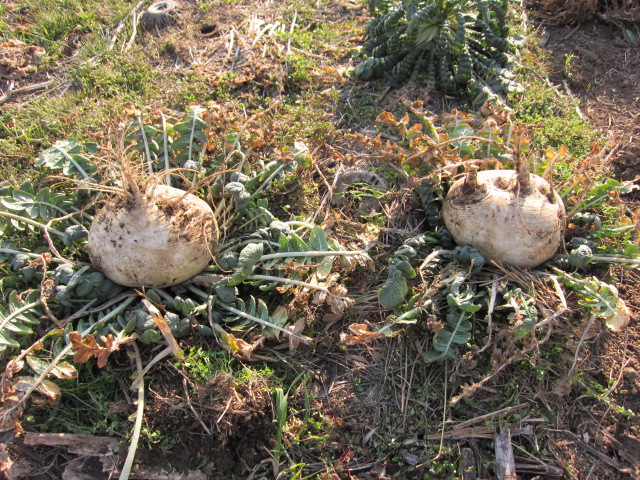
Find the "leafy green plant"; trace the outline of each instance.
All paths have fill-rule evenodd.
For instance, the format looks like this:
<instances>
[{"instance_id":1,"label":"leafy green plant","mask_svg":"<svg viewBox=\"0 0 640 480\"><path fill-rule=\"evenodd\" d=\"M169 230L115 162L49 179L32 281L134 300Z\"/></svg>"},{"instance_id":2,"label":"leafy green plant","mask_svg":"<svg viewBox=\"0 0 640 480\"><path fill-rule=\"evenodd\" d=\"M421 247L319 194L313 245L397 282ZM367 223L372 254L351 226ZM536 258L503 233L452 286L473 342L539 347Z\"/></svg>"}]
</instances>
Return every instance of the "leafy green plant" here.
<instances>
[{"instance_id":1,"label":"leafy green plant","mask_svg":"<svg viewBox=\"0 0 640 480\"><path fill-rule=\"evenodd\" d=\"M104 366L108 357L122 345L135 341L153 343L164 340L170 345L166 351L181 357L175 339L191 333L215 336L227 350L243 358L249 358L255 348L240 337L245 333L260 328L262 339L281 339L283 334L299 342L308 342L300 329L293 329L285 305L297 296L340 313L353 303L334 268L339 258L343 269L353 268L358 261L369 261L365 251L346 251L321 228L301 218L281 222L269 210L266 194L271 186L299 168L297 160L308 166L309 157L297 152L289 162L269 161L249 164L242 146L244 128L228 137L228 150L221 163L203 163L208 126L202 114L204 110L194 107L182 117L168 119L162 116L159 128L145 124L140 114L134 113L132 124L122 136L128 155L140 159L139 170L166 178L170 175L214 203L219 227L225 235L212 263L196 283L187 284L177 291L156 287L146 288L143 294L114 283L87 263L86 238L93 217L87 212L95 207L95 197L120 190L122 179L114 161L104 161L93 144L83 144L74 140L59 142L42 154L36 164L50 172L65 174L80 189L55 191L50 188L36 189L26 183L16 188L6 187L0 193L0 260L9 265L25 292L12 291L0 313L2 328L0 354L23 347L34 336L34 313L45 309L52 320L64 319L64 335L49 345L56 356L35 383L44 381L55 364L72 354L78 364L97 357L99 366ZM34 386L17 404L8 406L2 413L7 418L21 411ZM204 189L198 182L204 178L216 178ZM44 280L48 289L40 291ZM38 235L25 235L26 229Z\"/></svg>"},{"instance_id":2,"label":"leafy green plant","mask_svg":"<svg viewBox=\"0 0 640 480\"><path fill-rule=\"evenodd\" d=\"M427 175L414 191L425 212L424 232L409 238L388 257L387 279L378 291L378 300L381 306L394 311L389 320L378 332L387 334L395 332L397 323L414 323L432 315L443 317L442 321L430 321L432 343L425 359L437 361L455 358L466 348L473 346L479 332L476 321L484 315L508 328L514 341L524 341L537 331L542 311L537 304L536 292L531 285L513 280L507 282L498 289L495 278L485 266L485 261L477 250L467 247L456 247L442 221L441 212L444 194L448 190L449 178L443 173L449 169L461 173L467 163L491 169L509 166L513 160L513 129L509 121L496 125L460 112L444 113L437 123L423 115L418 104L406 105L409 112L400 119L385 111L377 118L385 126L395 128L394 134L400 134L398 159L407 173ZM603 213L624 192L629 192L631 187L611 179L588 181L580 177L566 181L563 196L572 195L573 208L570 223L580 228L583 236L569 239L566 244L567 254L558 255L535 272L541 282L554 282L556 266L573 273L561 273L564 287L579 294L584 311L600 317L612 328L619 329L627 322L628 309L620 300L614 287L589 276L583 280L581 275L588 271L591 263L608 263L633 267L639 264L637 249L629 238L635 227L629 211L622 216ZM490 113L494 123L506 114L498 108ZM486 306L473 299L489 296L491 306ZM567 156L566 148L554 155ZM588 158L583 164L587 167L593 162ZM521 147L532 153L525 142Z\"/></svg>"},{"instance_id":3,"label":"leafy green plant","mask_svg":"<svg viewBox=\"0 0 640 480\"><path fill-rule=\"evenodd\" d=\"M457 359L457 346L463 345L469 342L471 338L472 325L470 320L473 314L481 309L481 304L474 303L476 295L472 287L463 283L464 277L460 275L452 284L447 295L448 312L441 328L434 335L432 343L434 351L427 351L424 356L427 361L440 361L448 358Z\"/></svg>"},{"instance_id":4,"label":"leafy green plant","mask_svg":"<svg viewBox=\"0 0 640 480\"><path fill-rule=\"evenodd\" d=\"M40 302L38 300L38 292L34 291L30 293L23 299L18 298L17 292L14 289L7 300L7 307L0 305L0 358L4 357L7 350L12 349L19 348L20 344L15 338L21 336L31 336L34 332L34 326L40 324L36 317L39 313Z\"/></svg>"},{"instance_id":5,"label":"leafy green plant","mask_svg":"<svg viewBox=\"0 0 640 480\"><path fill-rule=\"evenodd\" d=\"M491 96L501 93L512 93L521 89L510 70L513 63L511 55L515 46L507 24L508 2L503 0L438 0L432 1L404 0L400 2L370 2L373 19L367 25L362 51L366 58L355 69L354 74L364 80L383 78L388 84L400 84L411 78L416 81L425 80L430 89L438 89L448 94L467 95L479 106Z\"/></svg>"}]
</instances>

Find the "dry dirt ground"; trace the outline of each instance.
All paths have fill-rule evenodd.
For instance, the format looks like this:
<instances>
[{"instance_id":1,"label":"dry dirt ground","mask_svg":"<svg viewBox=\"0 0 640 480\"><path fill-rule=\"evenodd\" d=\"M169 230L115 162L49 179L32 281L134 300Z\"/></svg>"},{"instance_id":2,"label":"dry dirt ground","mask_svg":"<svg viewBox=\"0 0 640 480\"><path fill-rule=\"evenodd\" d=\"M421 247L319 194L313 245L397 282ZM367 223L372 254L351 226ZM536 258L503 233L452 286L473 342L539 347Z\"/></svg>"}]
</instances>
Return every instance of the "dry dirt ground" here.
<instances>
[{"instance_id":1,"label":"dry dirt ground","mask_svg":"<svg viewBox=\"0 0 640 480\"><path fill-rule=\"evenodd\" d=\"M637 23L626 23L601 13L598 17L579 25L547 26L543 22L540 28L547 32L548 38L545 48L549 50L555 70L550 79L561 88L571 92L580 100L580 108L586 118L595 126L615 138L621 147L611 161L616 178L632 182L640 187L640 45L634 45L623 39L621 26L638 33ZM634 320L624 332L613 334L603 331L594 338L589 357L582 367L584 371L615 387L612 391L616 402L634 411L640 407L640 390L638 364L640 353L640 292L637 287L640 276L635 272L615 272L620 293L632 307ZM610 411L591 407L579 397L572 405L567 405L565 419L568 428L573 432L595 440L594 445L637 467L640 463L640 424L637 418L621 422L611 418ZM637 191L626 198L630 208L637 209L639 196ZM592 465L597 469L598 462L588 456L582 459L586 465ZM571 58L570 75L566 73L567 58ZM579 449L570 456L581 454Z\"/></svg>"},{"instance_id":2,"label":"dry dirt ground","mask_svg":"<svg viewBox=\"0 0 640 480\"><path fill-rule=\"evenodd\" d=\"M487 462L493 461L491 439L477 424L464 436L442 441L439 430L424 431L425 423L439 425L442 417L441 397L427 391L430 379L441 374L420 370L421 342L414 336L345 349L337 343L344 326L340 322L326 326L323 339L313 352L301 350L290 363L308 370L311 379L302 389L309 394L311 416L317 430L289 450L292 462L305 462L305 474L317 473L323 479L440 478L429 467L446 453L454 457L469 448L477 464L478 478L488 478ZM521 443L538 448L538 458L533 458L523 450L516 450L516 461L540 467L521 474L522 478L613 479L636 478L640 462L640 424L637 417L626 418L613 412L611 405L640 412L640 274L629 271L613 271L609 281L615 283L633 313L633 321L624 331L615 334L594 326L578 366L580 374L609 389L603 402L564 382L561 370L551 381L524 378L515 381L523 410L535 404L549 416L529 419L529 425L541 425ZM219 375L196 389L181 370L164 366L154 374L145 415L145 428L172 436L176 444L165 452L139 450L137 473L130 478L186 479L223 478L272 478L270 456L275 441L272 398L259 379L236 386L228 376ZM597 127L612 134L621 144L612 164L616 177L640 184L640 49L623 40L619 26L597 18L577 26L539 26L550 34L546 48L555 67L550 80L561 90L569 90L580 99L581 112ZM249 6L203 16L189 13L193 8L185 0L182 29L190 35L171 35L164 57L155 60L159 69L216 54L215 39L227 33L227 26L247 22L253 14L268 19L274 12L259 12ZM286 85L282 64L263 63L259 54L238 69L237 94L242 97L248 84L260 84L264 95L278 97ZM504 373L487 386L473 406L453 407L448 416L452 420L466 408L476 417L499 410L490 400L496 391L514 382ZM366 21L366 11L353 2L332 2L322 19L336 22L351 18ZM84 461L66 469L69 479L108 478L98 462ZM27 446L18 441L10 447L34 463L53 456L47 448ZM66 463L58 461L57 469L43 468L31 478L54 478L65 470ZM220 63L210 62L197 65L203 75L217 76ZM564 326L566 335L580 335L584 325ZM464 374L457 369L448 371L447 377L459 383ZM635 211L639 197L634 193L624 200ZM571 55L571 77L565 71L567 55ZM66 462L76 460L73 454L62 453ZM377 452L389 452L396 441L395 456ZM301 409L302 396L291 399ZM319 452L315 443L321 441L324 451ZM336 55L336 49L327 49L327 55ZM503 417L513 424L514 416ZM183 473L166 474L168 469ZM124 414L134 413L131 406Z\"/></svg>"}]
</instances>

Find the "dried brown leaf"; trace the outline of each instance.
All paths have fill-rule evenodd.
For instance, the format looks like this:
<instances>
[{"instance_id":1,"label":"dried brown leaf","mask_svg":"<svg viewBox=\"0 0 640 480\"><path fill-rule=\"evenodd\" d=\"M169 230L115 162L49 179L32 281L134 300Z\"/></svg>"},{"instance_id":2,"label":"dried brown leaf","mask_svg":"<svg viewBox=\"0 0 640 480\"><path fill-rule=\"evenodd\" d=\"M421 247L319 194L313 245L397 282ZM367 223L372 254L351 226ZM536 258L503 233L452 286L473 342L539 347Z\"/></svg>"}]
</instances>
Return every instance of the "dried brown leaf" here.
<instances>
[{"instance_id":1,"label":"dried brown leaf","mask_svg":"<svg viewBox=\"0 0 640 480\"><path fill-rule=\"evenodd\" d=\"M108 356L115 351L119 350L120 345L126 344L135 340L138 336L134 334L128 337L120 337L114 338L112 334L100 337L104 346L99 345L95 338L91 334L87 334L83 340L79 331L70 332L69 337L72 343L72 349L74 353L74 363L85 363L94 356L98 360L97 365L101 368L105 366ZM71 373L68 368L66 373Z\"/></svg>"},{"instance_id":2,"label":"dried brown leaf","mask_svg":"<svg viewBox=\"0 0 640 480\"><path fill-rule=\"evenodd\" d=\"M26 403L20 401L20 396L16 394L3 397L3 401L2 408L0 408L0 432L3 432L11 430L16 426L24 410Z\"/></svg>"},{"instance_id":3,"label":"dried brown leaf","mask_svg":"<svg viewBox=\"0 0 640 480\"><path fill-rule=\"evenodd\" d=\"M391 127L395 127L396 126L398 122L396 118L392 113L385 111L378 115L376 119L376 121L380 122L387 126Z\"/></svg>"},{"instance_id":4,"label":"dried brown leaf","mask_svg":"<svg viewBox=\"0 0 640 480\"><path fill-rule=\"evenodd\" d=\"M93 336L89 333L83 340L81 333L76 331L74 331L69 333L69 338L72 343L72 350L74 353L74 363L85 363L95 355L96 351L99 353L99 346Z\"/></svg>"},{"instance_id":5,"label":"dried brown leaf","mask_svg":"<svg viewBox=\"0 0 640 480\"><path fill-rule=\"evenodd\" d=\"M605 322L608 328L613 331L619 331L628 325L631 319L631 312L622 299L619 299L617 303L616 308L613 315L605 319Z\"/></svg>"},{"instance_id":6,"label":"dried brown leaf","mask_svg":"<svg viewBox=\"0 0 640 480\"><path fill-rule=\"evenodd\" d=\"M375 339L382 337L381 333L369 331L369 326L365 324L352 324L348 327L351 333L352 334L342 333L340 335L340 342L345 345L349 346L365 344Z\"/></svg>"},{"instance_id":7,"label":"dried brown leaf","mask_svg":"<svg viewBox=\"0 0 640 480\"><path fill-rule=\"evenodd\" d=\"M311 341L311 338L301 336L302 331L303 332L306 325L305 319L301 317L292 325L286 327L286 330L290 332L293 335L288 335L289 345L289 353L292 354L296 351L300 343L304 340Z\"/></svg>"},{"instance_id":8,"label":"dried brown leaf","mask_svg":"<svg viewBox=\"0 0 640 480\"><path fill-rule=\"evenodd\" d=\"M57 378L66 380L76 378L78 374L77 368L68 362L64 361L55 366L51 373Z\"/></svg>"}]
</instances>

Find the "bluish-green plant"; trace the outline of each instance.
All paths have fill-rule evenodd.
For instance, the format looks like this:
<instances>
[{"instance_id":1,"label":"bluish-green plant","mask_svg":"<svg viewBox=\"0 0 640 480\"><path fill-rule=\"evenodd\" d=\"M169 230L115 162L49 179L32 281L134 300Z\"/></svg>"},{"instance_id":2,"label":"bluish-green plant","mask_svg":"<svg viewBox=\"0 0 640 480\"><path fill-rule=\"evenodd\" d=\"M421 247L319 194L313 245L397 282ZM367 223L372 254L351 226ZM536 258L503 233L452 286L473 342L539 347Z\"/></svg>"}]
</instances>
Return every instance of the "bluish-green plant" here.
<instances>
[{"instance_id":1,"label":"bluish-green plant","mask_svg":"<svg viewBox=\"0 0 640 480\"><path fill-rule=\"evenodd\" d=\"M393 2L370 2L370 10L373 17L367 25L362 50L365 59L355 68L354 74L365 81L378 78L393 86L410 80L426 82L430 89L437 89L449 94L468 96L476 105L480 105L492 95L518 91L522 88L515 80L512 72L514 44L507 22L508 0L404 0Z\"/></svg>"}]
</instances>

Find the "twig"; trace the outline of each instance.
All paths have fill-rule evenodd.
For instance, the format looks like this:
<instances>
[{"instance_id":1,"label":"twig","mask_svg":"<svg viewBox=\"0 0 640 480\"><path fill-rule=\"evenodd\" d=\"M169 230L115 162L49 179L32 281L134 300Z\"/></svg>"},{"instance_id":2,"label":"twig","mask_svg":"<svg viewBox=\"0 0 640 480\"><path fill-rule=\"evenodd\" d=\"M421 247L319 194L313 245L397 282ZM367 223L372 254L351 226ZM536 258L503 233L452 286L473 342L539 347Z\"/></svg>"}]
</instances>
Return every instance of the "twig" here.
<instances>
[{"instance_id":1,"label":"twig","mask_svg":"<svg viewBox=\"0 0 640 480\"><path fill-rule=\"evenodd\" d=\"M137 27L140 21L141 15L134 11L132 13L132 32L129 40L125 46L123 48L123 52L125 52L129 50L135 40L135 38L137 34Z\"/></svg>"},{"instance_id":2,"label":"twig","mask_svg":"<svg viewBox=\"0 0 640 480\"><path fill-rule=\"evenodd\" d=\"M126 459L121 471L119 478L119 480L128 480L132 467L139 440L144 412L144 381L141 373L143 369L138 346L133 342L132 346L135 354L136 368L141 379L138 384L138 402L135 421L134 428Z\"/></svg>"},{"instance_id":3,"label":"twig","mask_svg":"<svg viewBox=\"0 0 640 480\"><path fill-rule=\"evenodd\" d=\"M493 426L464 428L460 429L458 428L440 433L431 434L424 437L427 440L436 440L442 438L446 440L455 440L475 438L486 439L493 439L497 431L496 426L492 425ZM533 435L533 427L529 425L522 427L509 425L512 436L523 435Z\"/></svg>"},{"instance_id":4,"label":"twig","mask_svg":"<svg viewBox=\"0 0 640 480\"><path fill-rule=\"evenodd\" d=\"M219 417L216 421L216 425L218 425L228 410L231 404L231 402L233 398L234 397L230 396L225 407L225 408Z\"/></svg>"},{"instance_id":5,"label":"twig","mask_svg":"<svg viewBox=\"0 0 640 480\"><path fill-rule=\"evenodd\" d=\"M551 465L543 464L537 465L531 464L515 463L515 468L518 473L524 473L533 475L537 475L537 478L558 477L563 477L564 470L560 468Z\"/></svg>"},{"instance_id":6,"label":"twig","mask_svg":"<svg viewBox=\"0 0 640 480\"><path fill-rule=\"evenodd\" d=\"M553 314L547 317L543 320L539 322L534 326L532 330L534 330L542 327L547 325L557 318L569 312L571 310L568 308L562 308Z\"/></svg>"},{"instance_id":7,"label":"twig","mask_svg":"<svg viewBox=\"0 0 640 480\"><path fill-rule=\"evenodd\" d=\"M505 413L509 414L520 410L529 406L528 401L519 405L507 407L493 412L482 415L466 421L462 422L455 427L456 429L460 429L468 427L472 425L489 419L502 414Z\"/></svg>"},{"instance_id":8,"label":"twig","mask_svg":"<svg viewBox=\"0 0 640 480\"><path fill-rule=\"evenodd\" d=\"M117 40L117 36L124 27L129 16L135 16L137 9L149 0L140 0L129 12L118 24L115 29L108 46L108 50L112 50L114 47Z\"/></svg>"},{"instance_id":9,"label":"twig","mask_svg":"<svg viewBox=\"0 0 640 480\"><path fill-rule=\"evenodd\" d=\"M589 319L588 323L583 332L576 348L574 356L574 360L572 365L567 375L569 378L572 375L577 365L580 350L585 340L587 335L593 324L596 318L596 315L591 315Z\"/></svg>"},{"instance_id":10,"label":"twig","mask_svg":"<svg viewBox=\"0 0 640 480\"><path fill-rule=\"evenodd\" d=\"M289 55L291 52L291 42L294 30L296 25L297 15L297 10L295 10L293 19L289 29L289 33L287 41L286 55Z\"/></svg>"},{"instance_id":11,"label":"twig","mask_svg":"<svg viewBox=\"0 0 640 480\"><path fill-rule=\"evenodd\" d=\"M37 90L49 87L54 84L54 80L49 80L44 82L43 82L18 88L13 90L8 91L8 92L0 97L0 105L6 102L11 99L14 95L18 94L31 92Z\"/></svg>"},{"instance_id":12,"label":"twig","mask_svg":"<svg viewBox=\"0 0 640 480\"><path fill-rule=\"evenodd\" d=\"M313 165L315 170L321 177L325 186L327 187L327 191L323 198L319 207L315 211L313 215L309 221L315 221L319 213L324 210L324 206L329 198L330 198L332 194L333 188L329 183L324 175L318 165L314 161ZM326 214L325 219L326 221Z\"/></svg>"},{"instance_id":13,"label":"twig","mask_svg":"<svg viewBox=\"0 0 640 480\"><path fill-rule=\"evenodd\" d=\"M187 380L183 375L183 386L187 403L190 409L196 418L208 435L212 436L212 433L203 421L201 417L195 409L192 404L188 390Z\"/></svg>"},{"instance_id":14,"label":"twig","mask_svg":"<svg viewBox=\"0 0 640 480\"><path fill-rule=\"evenodd\" d=\"M511 433L508 426L503 426L495 435L496 476L499 480L516 480L517 478L515 467L515 463L511 438Z\"/></svg>"},{"instance_id":15,"label":"twig","mask_svg":"<svg viewBox=\"0 0 640 480\"><path fill-rule=\"evenodd\" d=\"M499 282L497 279L492 282L491 294L488 309L487 315L486 316L488 324L487 323L488 338L486 343L481 349L476 352L476 356L477 355L485 351L491 344L492 335L493 331L492 316L495 306L498 290Z\"/></svg>"},{"instance_id":16,"label":"twig","mask_svg":"<svg viewBox=\"0 0 640 480\"><path fill-rule=\"evenodd\" d=\"M45 225L39 222L4 211L0 211L0 216L8 218L33 226L46 230L57 235L62 238L64 236L64 232L51 228L49 228Z\"/></svg>"},{"instance_id":17,"label":"twig","mask_svg":"<svg viewBox=\"0 0 640 480\"><path fill-rule=\"evenodd\" d=\"M47 281L49 277L47 275L47 266L48 262L52 257L48 254L40 256L41 260L43 269L43 276L42 280L40 284L40 294L39 299L47 315L53 322L58 328L64 328L65 324L58 319L53 313L49 307L47 301L47 295L45 294L46 286Z\"/></svg>"},{"instance_id":18,"label":"twig","mask_svg":"<svg viewBox=\"0 0 640 480\"><path fill-rule=\"evenodd\" d=\"M43 234L53 255L63 262L74 266L77 262L64 258L58 251L49 235L49 231L54 231L51 228L52 223L55 222L64 220L68 218L71 218L79 212L74 212L69 214L62 217L52 219L48 221L43 232Z\"/></svg>"},{"instance_id":19,"label":"twig","mask_svg":"<svg viewBox=\"0 0 640 480\"><path fill-rule=\"evenodd\" d=\"M556 275L552 275L549 277L554 286L554 288L561 302L562 307L564 308L568 308L566 299L563 291L559 283Z\"/></svg>"},{"instance_id":20,"label":"twig","mask_svg":"<svg viewBox=\"0 0 640 480\"><path fill-rule=\"evenodd\" d=\"M589 453L613 468L619 471L625 467L619 462L587 444L587 443L583 441L576 435L572 432L565 430L563 430L564 435L573 442L584 449Z\"/></svg>"}]
</instances>

